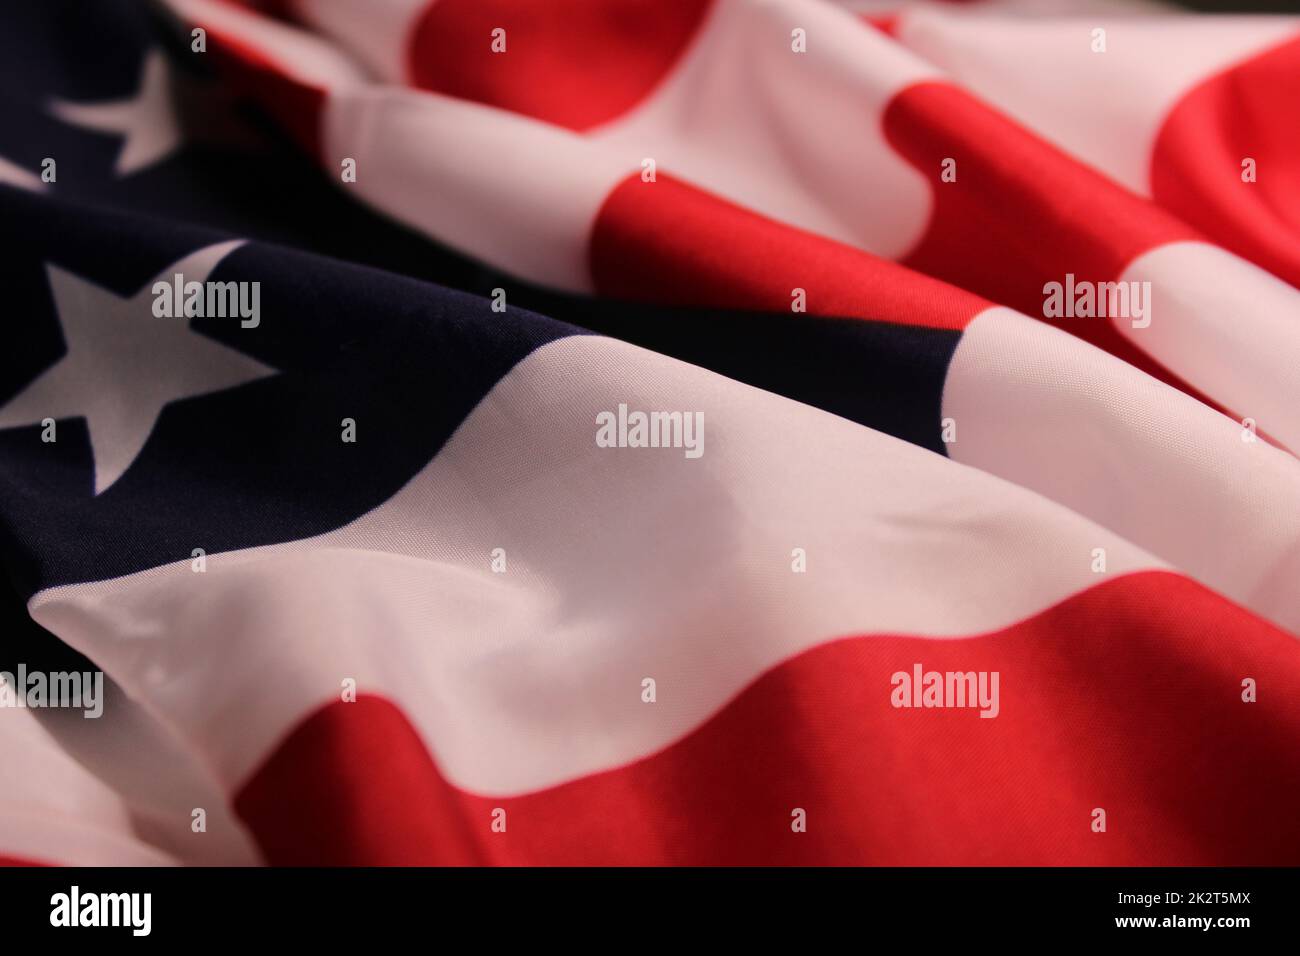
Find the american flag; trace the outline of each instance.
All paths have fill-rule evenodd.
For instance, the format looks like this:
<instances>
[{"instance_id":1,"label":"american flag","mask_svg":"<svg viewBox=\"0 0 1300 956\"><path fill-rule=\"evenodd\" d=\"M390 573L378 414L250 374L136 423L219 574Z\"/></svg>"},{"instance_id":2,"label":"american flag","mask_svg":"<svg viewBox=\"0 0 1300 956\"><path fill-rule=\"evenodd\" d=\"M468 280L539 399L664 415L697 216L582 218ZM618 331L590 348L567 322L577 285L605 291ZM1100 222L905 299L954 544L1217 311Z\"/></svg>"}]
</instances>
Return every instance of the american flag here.
<instances>
[{"instance_id":1,"label":"american flag","mask_svg":"<svg viewBox=\"0 0 1300 956\"><path fill-rule=\"evenodd\" d=\"M1300 16L1199 15L1139 2L834 3L827 0L46 0L6 4L0 23L0 235L5 333L0 355L0 548L6 592L0 694L0 857L18 864L499 864L1237 865L1300 864L1300 249Z\"/></svg>"}]
</instances>

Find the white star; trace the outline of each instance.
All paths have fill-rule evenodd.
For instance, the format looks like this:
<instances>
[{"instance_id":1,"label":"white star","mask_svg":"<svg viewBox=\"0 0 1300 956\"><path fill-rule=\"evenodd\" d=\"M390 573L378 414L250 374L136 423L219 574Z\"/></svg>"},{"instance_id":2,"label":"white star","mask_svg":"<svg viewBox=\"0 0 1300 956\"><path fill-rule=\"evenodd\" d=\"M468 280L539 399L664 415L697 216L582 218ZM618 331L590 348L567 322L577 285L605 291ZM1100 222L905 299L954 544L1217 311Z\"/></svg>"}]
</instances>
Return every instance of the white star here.
<instances>
[{"instance_id":1,"label":"white star","mask_svg":"<svg viewBox=\"0 0 1300 956\"><path fill-rule=\"evenodd\" d=\"M173 93L172 81L166 57L159 50L152 50L144 56L139 87L134 97L97 103L74 103L57 100L50 104L50 111L63 121L80 127L124 135L125 139L116 161L115 172L120 178L160 161L180 147L184 139L183 130Z\"/></svg>"},{"instance_id":2,"label":"white star","mask_svg":"<svg viewBox=\"0 0 1300 956\"><path fill-rule=\"evenodd\" d=\"M146 442L163 407L173 401L225 389L276 373L274 369L190 329L187 318L158 318L153 313L153 282L172 282L174 274L182 273L185 281L205 282L213 267L243 241L237 240L201 248L165 269L130 298L124 298L48 263L46 268L66 347L66 354L0 410L0 429L35 425L45 419L86 418L94 461L94 493L98 496L128 469Z\"/></svg>"}]
</instances>

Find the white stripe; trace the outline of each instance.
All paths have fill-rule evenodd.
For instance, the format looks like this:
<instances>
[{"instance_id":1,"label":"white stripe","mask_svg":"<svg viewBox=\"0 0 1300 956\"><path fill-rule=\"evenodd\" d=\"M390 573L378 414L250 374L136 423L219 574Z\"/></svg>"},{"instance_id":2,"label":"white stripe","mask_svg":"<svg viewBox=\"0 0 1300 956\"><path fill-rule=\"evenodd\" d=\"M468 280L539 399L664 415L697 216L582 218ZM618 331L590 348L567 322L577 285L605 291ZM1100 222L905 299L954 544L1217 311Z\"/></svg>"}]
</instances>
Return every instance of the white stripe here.
<instances>
[{"instance_id":1,"label":"white stripe","mask_svg":"<svg viewBox=\"0 0 1300 956\"><path fill-rule=\"evenodd\" d=\"M527 357L485 396L435 459L392 499L342 529L312 539L208 557L206 574L193 573L188 560L115 580L46 590L29 602L34 619L91 657L196 746L229 787L242 781L287 729L315 706L337 699L344 678L394 698L412 718L451 781L473 791L517 794L625 763L663 747L695 728L762 671L805 649L841 635L883 632L956 638L1005 627L1105 578L1091 572L1093 548L1106 548L1111 576L1161 563L1113 534L1030 492L857 424L614 340L583 335L552 342ZM679 449L597 448L595 415L622 402L634 409L704 412L704 455L692 461ZM658 703L641 703L641 680L658 681ZM807 549L808 572L791 572L793 548ZM491 573L491 551L506 549L507 573Z\"/></svg>"},{"instance_id":2,"label":"white stripe","mask_svg":"<svg viewBox=\"0 0 1300 956\"><path fill-rule=\"evenodd\" d=\"M1125 269L1120 281L1151 281L1150 327L1133 329L1131 321L1115 319L1118 329L1139 347L1234 414L1256 420L1258 429L1270 434L1294 452L1300 452L1300 291L1256 266L1211 244L1187 241L1166 244L1144 253Z\"/></svg>"},{"instance_id":3,"label":"white stripe","mask_svg":"<svg viewBox=\"0 0 1300 956\"><path fill-rule=\"evenodd\" d=\"M120 797L69 755L32 710L5 708L0 711L0 751L4 758L5 784L0 790L0 854L31 862L91 866L118 865L170 865L176 860L140 839L133 831L131 816ZM71 717L85 725L76 729L92 738L100 728L77 712Z\"/></svg>"},{"instance_id":4,"label":"white stripe","mask_svg":"<svg viewBox=\"0 0 1300 956\"><path fill-rule=\"evenodd\" d=\"M1104 15L1043 19L998 18L954 13L927 7L909 10L898 19L898 39L984 99L1080 159L1105 172L1133 191L1150 196L1150 166L1156 137L1176 103L1202 81L1300 33L1300 17L1178 17L1138 18ZM1092 52L1093 29L1105 29L1106 52Z\"/></svg>"},{"instance_id":5,"label":"white stripe","mask_svg":"<svg viewBox=\"0 0 1300 956\"><path fill-rule=\"evenodd\" d=\"M1242 442L1242 426L1116 358L1050 326L1000 307L983 312L965 329L950 365L943 396L943 414L956 420L958 441L948 446L950 456L1041 493L1133 541L1193 577L1295 633L1300 633L1300 461L1262 441ZM1161 315L1161 320L1177 325L1176 317Z\"/></svg>"},{"instance_id":6,"label":"white stripe","mask_svg":"<svg viewBox=\"0 0 1300 956\"><path fill-rule=\"evenodd\" d=\"M588 247L591 228L604 201L619 182L639 170L639 162L569 131L515 114L442 95L387 86L370 86L331 94L325 110L324 163L335 176L344 157L356 158L357 182L343 185L346 191L392 217L523 279L580 292L592 291Z\"/></svg>"},{"instance_id":7,"label":"white stripe","mask_svg":"<svg viewBox=\"0 0 1300 956\"><path fill-rule=\"evenodd\" d=\"M322 89L330 89L353 86L367 81L368 75L359 63L328 42L306 31L256 13L242 9L222 0L162 0L185 22L235 37L276 65L284 74L302 83Z\"/></svg>"},{"instance_id":8,"label":"white stripe","mask_svg":"<svg viewBox=\"0 0 1300 956\"><path fill-rule=\"evenodd\" d=\"M355 53L369 68L376 77L389 82L404 83L408 81L411 35L424 13L432 7L437 0L367 0L363 4L353 0L292 0L293 13L305 23L323 32Z\"/></svg>"},{"instance_id":9,"label":"white stripe","mask_svg":"<svg viewBox=\"0 0 1300 956\"><path fill-rule=\"evenodd\" d=\"M162 865L176 862L195 865L256 865L262 861L258 849L229 806L227 796L202 761L111 681L105 681L102 715L88 720L78 709L0 709L0 750L5 760L6 784L0 795L0 853L31 861L81 865ZM194 809L204 810L205 830L194 832Z\"/></svg>"}]
</instances>

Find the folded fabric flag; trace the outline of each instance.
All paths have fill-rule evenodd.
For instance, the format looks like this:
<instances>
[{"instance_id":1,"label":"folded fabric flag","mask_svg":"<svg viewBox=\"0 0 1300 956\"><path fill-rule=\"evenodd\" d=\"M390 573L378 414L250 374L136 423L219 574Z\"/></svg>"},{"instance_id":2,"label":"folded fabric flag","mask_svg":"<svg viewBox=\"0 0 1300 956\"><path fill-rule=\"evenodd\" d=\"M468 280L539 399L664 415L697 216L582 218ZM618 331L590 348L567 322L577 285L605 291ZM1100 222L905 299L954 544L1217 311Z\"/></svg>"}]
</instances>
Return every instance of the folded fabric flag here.
<instances>
[{"instance_id":1,"label":"folded fabric flag","mask_svg":"<svg viewBox=\"0 0 1300 956\"><path fill-rule=\"evenodd\" d=\"M7 585L0 746L14 783L0 798L0 859L53 864L1293 864L1300 861L1300 586L1300 210L1287 85L1300 81L1300 18L1114 15L1027 18L933 3L859 11L816 0L250 2L169 0L14 8L0 37L0 201L10 347L0 359L0 552Z\"/></svg>"}]
</instances>

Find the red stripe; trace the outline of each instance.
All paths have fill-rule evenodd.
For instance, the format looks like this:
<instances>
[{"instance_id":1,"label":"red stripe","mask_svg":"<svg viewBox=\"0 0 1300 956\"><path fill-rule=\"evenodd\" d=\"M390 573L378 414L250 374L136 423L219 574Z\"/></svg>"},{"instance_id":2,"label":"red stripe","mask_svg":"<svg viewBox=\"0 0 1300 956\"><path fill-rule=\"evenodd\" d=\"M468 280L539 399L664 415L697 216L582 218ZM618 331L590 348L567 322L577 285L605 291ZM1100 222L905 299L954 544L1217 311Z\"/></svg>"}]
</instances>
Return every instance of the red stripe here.
<instances>
[{"instance_id":1,"label":"red stripe","mask_svg":"<svg viewBox=\"0 0 1300 956\"><path fill-rule=\"evenodd\" d=\"M1152 192L1157 201L1214 237L1221 244L1300 287L1300 123L1295 116L1300 94L1300 37L1207 80L1180 101L1166 119L1155 145L1151 169ZM1242 161L1249 156L1257 162L1257 182L1242 182Z\"/></svg>"},{"instance_id":2,"label":"red stripe","mask_svg":"<svg viewBox=\"0 0 1300 956\"><path fill-rule=\"evenodd\" d=\"M236 806L273 863L734 864L1299 864L1300 720L1300 643L1188 579L1158 571L1113 579L1003 631L962 641L893 636L847 639L819 646L770 670L689 736L642 761L529 795L506 798L473 796L447 784L399 709L380 697L328 705L295 729L240 792ZM972 710L896 709L890 705L890 675L917 662L935 670L998 670L1001 675L1001 715L983 720ZM1258 681L1259 702L1242 703L1240 682L1247 676ZM1108 811L1107 833L1091 832L1092 809ZM791 832L792 809L807 811L807 833ZM495 807L506 809L506 833L490 831Z\"/></svg>"},{"instance_id":3,"label":"red stripe","mask_svg":"<svg viewBox=\"0 0 1300 956\"><path fill-rule=\"evenodd\" d=\"M884 119L885 134L894 148L933 182L934 204L931 221L922 242L902 261L909 266L1039 318L1097 346L1216 408L1206 397L1141 351L1104 318L1043 318L1044 284L1073 273L1078 281L1113 282L1138 255L1171 241L1203 238L1200 234L1151 202L1134 195L956 87L942 82L924 82L904 89L888 104ZM946 158L956 159L957 182L940 182L941 165Z\"/></svg>"},{"instance_id":4,"label":"red stripe","mask_svg":"<svg viewBox=\"0 0 1300 956\"><path fill-rule=\"evenodd\" d=\"M711 5L708 0L549 0L437 0L419 20L411 40L409 72L412 85L509 110L576 130L584 130L624 114L648 95L669 72L695 36ZM494 29L505 29L505 53L494 53L491 47Z\"/></svg>"},{"instance_id":5,"label":"red stripe","mask_svg":"<svg viewBox=\"0 0 1300 956\"><path fill-rule=\"evenodd\" d=\"M256 103L305 150L314 158L322 157L322 120L326 97L324 90L296 80L285 74L282 67L237 36L217 31L208 27L209 52L230 89L238 96Z\"/></svg>"},{"instance_id":6,"label":"red stripe","mask_svg":"<svg viewBox=\"0 0 1300 956\"><path fill-rule=\"evenodd\" d=\"M896 40L899 17L898 13L889 13L869 16L864 14L862 19L876 29Z\"/></svg>"},{"instance_id":7,"label":"red stripe","mask_svg":"<svg viewBox=\"0 0 1300 956\"><path fill-rule=\"evenodd\" d=\"M638 174L628 178L613 190L597 215L590 242L591 275L599 293L606 296L675 305L786 312L791 310L793 288L805 289L808 313L830 316L854 317L958 330L991 304L980 297L848 246L770 219L660 172L655 183L643 182Z\"/></svg>"}]
</instances>

